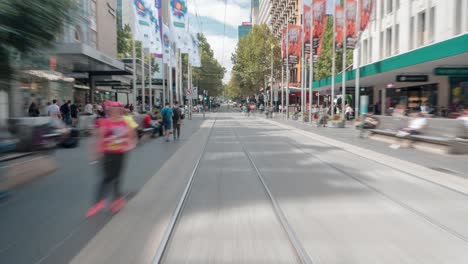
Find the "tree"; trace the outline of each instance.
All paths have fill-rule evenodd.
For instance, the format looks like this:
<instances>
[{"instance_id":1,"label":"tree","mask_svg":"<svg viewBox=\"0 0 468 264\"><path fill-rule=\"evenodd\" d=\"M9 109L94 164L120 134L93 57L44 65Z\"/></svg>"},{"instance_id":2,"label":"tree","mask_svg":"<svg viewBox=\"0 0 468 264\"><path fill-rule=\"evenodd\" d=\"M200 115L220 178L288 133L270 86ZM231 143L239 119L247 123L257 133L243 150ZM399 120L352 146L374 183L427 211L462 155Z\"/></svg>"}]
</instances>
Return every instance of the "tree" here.
<instances>
[{"instance_id":1,"label":"tree","mask_svg":"<svg viewBox=\"0 0 468 264\"><path fill-rule=\"evenodd\" d=\"M332 60L333 38L333 17L328 15L327 20L325 34L324 33L321 51L316 63L314 65L314 80L318 80L326 78L332 75ZM335 62L336 68L336 75L342 71L342 65L343 49L337 49L336 52ZM347 55L346 63L348 68L353 62L353 51L348 48L346 56Z\"/></svg>"},{"instance_id":2,"label":"tree","mask_svg":"<svg viewBox=\"0 0 468 264\"><path fill-rule=\"evenodd\" d=\"M274 67L274 78L280 78L281 68L281 52L278 40L276 38L264 23L263 25L255 25L249 34L241 39L240 40L237 45L236 50L232 57L233 67L233 75L239 87L239 92L241 96L251 96L259 93L262 88L266 88L265 86L269 81L271 73L271 60L273 57ZM237 86L227 86L230 88L237 89ZM236 91L230 92L235 94L238 92Z\"/></svg>"},{"instance_id":3,"label":"tree","mask_svg":"<svg viewBox=\"0 0 468 264\"><path fill-rule=\"evenodd\" d=\"M132 35L131 27L127 24L123 28L119 28L117 32L117 45L118 57L121 58L127 58L132 57L133 33ZM140 50L140 55L141 53L141 48Z\"/></svg>"},{"instance_id":4,"label":"tree","mask_svg":"<svg viewBox=\"0 0 468 264\"><path fill-rule=\"evenodd\" d=\"M203 34L199 33L197 36L199 43L200 54L202 67L198 68L193 68L193 79L194 85L198 87L199 92L207 90L210 96L217 96L221 94L223 89L223 85L222 81L224 77L225 71L224 67L222 67L218 61L214 58L214 54L212 49L206 38ZM187 62L188 56L184 56L183 64L183 68L186 69Z\"/></svg>"},{"instance_id":5,"label":"tree","mask_svg":"<svg viewBox=\"0 0 468 264\"><path fill-rule=\"evenodd\" d=\"M243 98L240 87L236 77L233 75L232 74L230 81L225 86L226 96L231 99L234 100L238 100Z\"/></svg>"}]
</instances>

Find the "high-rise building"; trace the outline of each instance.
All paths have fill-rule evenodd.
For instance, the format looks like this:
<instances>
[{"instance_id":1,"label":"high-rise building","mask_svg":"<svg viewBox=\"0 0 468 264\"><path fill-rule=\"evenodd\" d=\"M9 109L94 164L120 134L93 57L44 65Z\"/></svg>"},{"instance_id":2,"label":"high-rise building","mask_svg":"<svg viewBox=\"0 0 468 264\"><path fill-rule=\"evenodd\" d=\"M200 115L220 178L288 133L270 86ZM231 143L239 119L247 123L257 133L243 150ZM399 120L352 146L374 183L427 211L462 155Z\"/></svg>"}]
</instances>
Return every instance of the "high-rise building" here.
<instances>
[{"instance_id":1,"label":"high-rise building","mask_svg":"<svg viewBox=\"0 0 468 264\"><path fill-rule=\"evenodd\" d=\"M293 24L300 23L300 0L271 0L271 8L269 14L271 18L269 21L269 25L275 35L279 38L281 37L281 33L283 28L285 28L288 23Z\"/></svg>"},{"instance_id":2,"label":"high-rise building","mask_svg":"<svg viewBox=\"0 0 468 264\"><path fill-rule=\"evenodd\" d=\"M250 31L252 27L252 24L249 22L244 22L239 26L238 27L238 37L239 41L242 37L244 37L249 34Z\"/></svg>"},{"instance_id":3,"label":"high-rise building","mask_svg":"<svg viewBox=\"0 0 468 264\"><path fill-rule=\"evenodd\" d=\"M269 25L270 27L270 23L271 15L270 17L271 4L271 0L253 0L252 4L253 2L256 6L257 7L253 8L252 17L252 23L256 25L265 24Z\"/></svg>"}]
</instances>

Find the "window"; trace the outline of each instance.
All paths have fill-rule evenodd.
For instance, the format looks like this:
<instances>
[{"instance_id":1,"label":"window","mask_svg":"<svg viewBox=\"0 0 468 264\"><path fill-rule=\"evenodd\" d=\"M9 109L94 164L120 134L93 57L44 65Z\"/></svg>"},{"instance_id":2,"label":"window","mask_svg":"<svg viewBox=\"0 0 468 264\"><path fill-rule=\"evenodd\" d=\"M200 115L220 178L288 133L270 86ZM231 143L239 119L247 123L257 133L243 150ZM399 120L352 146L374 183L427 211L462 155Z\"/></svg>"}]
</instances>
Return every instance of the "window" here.
<instances>
[{"instance_id":1,"label":"window","mask_svg":"<svg viewBox=\"0 0 468 264\"><path fill-rule=\"evenodd\" d=\"M396 5L395 9L398 10L400 7L400 0L396 0Z\"/></svg>"},{"instance_id":2,"label":"window","mask_svg":"<svg viewBox=\"0 0 468 264\"><path fill-rule=\"evenodd\" d=\"M399 45L400 37L399 39L400 30L400 26L398 23L395 27L395 46L393 54L398 54L400 53L399 49Z\"/></svg>"},{"instance_id":3,"label":"window","mask_svg":"<svg viewBox=\"0 0 468 264\"><path fill-rule=\"evenodd\" d=\"M429 20L430 24L429 29L429 43L433 43L434 41L435 23L435 7L432 7L430 10L430 16Z\"/></svg>"},{"instance_id":4,"label":"window","mask_svg":"<svg viewBox=\"0 0 468 264\"><path fill-rule=\"evenodd\" d=\"M462 27L462 18L463 20L462 11L462 1L464 0L456 0L455 3L455 22L454 20L455 25L454 30L454 34L457 35L461 33Z\"/></svg>"},{"instance_id":5,"label":"window","mask_svg":"<svg viewBox=\"0 0 468 264\"><path fill-rule=\"evenodd\" d=\"M74 34L74 40L79 43L81 43L82 39L81 41L81 28L78 24L76 27L75 25Z\"/></svg>"},{"instance_id":6,"label":"window","mask_svg":"<svg viewBox=\"0 0 468 264\"><path fill-rule=\"evenodd\" d=\"M90 45L95 48L97 48L97 32L93 30L91 30L91 38Z\"/></svg>"},{"instance_id":7,"label":"window","mask_svg":"<svg viewBox=\"0 0 468 264\"><path fill-rule=\"evenodd\" d=\"M415 18L413 17L411 17L410 22L410 26L409 30L410 28L409 44L409 48L410 50L414 49L414 34L415 22Z\"/></svg>"},{"instance_id":8,"label":"window","mask_svg":"<svg viewBox=\"0 0 468 264\"><path fill-rule=\"evenodd\" d=\"M385 0L381 0L380 3L380 17L383 18L384 14Z\"/></svg>"},{"instance_id":9,"label":"window","mask_svg":"<svg viewBox=\"0 0 468 264\"><path fill-rule=\"evenodd\" d=\"M373 62L373 54L372 37L370 37L369 40L369 63Z\"/></svg>"},{"instance_id":10,"label":"window","mask_svg":"<svg viewBox=\"0 0 468 264\"><path fill-rule=\"evenodd\" d=\"M362 57L361 61L362 61L360 64L364 65L368 63L368 41L367 39L363 41L363 45L361 49L361 53Z\"/></svg>"},{"instance_id":11,"label":"window","mask_svg":"<svg viewBox=\"0 0 468 264\"><path fill-rule=\"evenodd\" d=\"M97 5L96 0L92 0L88 3L90 3L89 13L90 27L92 30L96 30L97 26L96 27L97 9Z\"/></svg>"},{"instance_id":12,"label":"window","mask_svg":"<svg viewBox=\"0 0 468 264\"><path fill-rule=\"evenodd\" d=\"M392 55L392 28L387 28L386 31L386 39L385 52L385 56L388 57Z\"/></svg>"},{"instance_id":13,"label":"window","mask_svg":"<svg viewBox=\"0 0 468 264\"><path fill-rule=\"evenodd\" d=\"M418 16L419 17L418 26L418 30L417 35L418 33L417 43L418 47L424 45L425 43L426 24L426 14L425 12L421 12Z\"/></svg>"},{"instance_id":14,"label":"window","mask_svg":"<svg viewBox=\"0 0 468 264\"><path fill-rule=\"evenodd\" d=\"M380 32L380 58L383 59L385 57L384 52L384 32Z\"/></svg>"},{"instance_id":15,"label":"window","mask_svg":"<svg viewBox=\"0 0 468 264\"><path fill-rule=\"evenodd\" d=\"M387 14L391 13L393 10L393 0L387 0Z\"/></svg>"}]
</instances>

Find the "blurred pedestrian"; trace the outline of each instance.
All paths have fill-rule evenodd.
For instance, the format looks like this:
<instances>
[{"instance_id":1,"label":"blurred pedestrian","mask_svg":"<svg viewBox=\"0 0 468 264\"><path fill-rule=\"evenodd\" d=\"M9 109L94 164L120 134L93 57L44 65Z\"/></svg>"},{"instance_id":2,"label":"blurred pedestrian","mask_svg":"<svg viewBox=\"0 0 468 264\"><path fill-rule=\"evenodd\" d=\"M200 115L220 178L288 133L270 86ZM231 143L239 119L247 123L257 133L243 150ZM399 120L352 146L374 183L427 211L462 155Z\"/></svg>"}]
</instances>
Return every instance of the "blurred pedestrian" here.
<instances>
[{"instance_id":1,"label":"blurred pedestrian","mask_svg":"<svg viewBox=\"0 0 468 264\"><path fill-rule=\"evenodd\" d=\"M60 107L58 106L57 101L55 98L52 102L52 104L48 106L47 111L48 116L50 116L56 118L61 119Z\"/></svg>"},{"instance_id":2,"label":"blurred pedestrian","mask_svg":"<svg viewBox=\"0 0 468 264\"><path fill-rule=\"evenodd\" d=\"M87 115L93 115L94 113L93 105L88 101L87 101L85 106L84 109L84 114Z\"/></svg>"},{"instance_id":3,"label":"blurred pedestrian","mask_svg":"<svg viewBox=\"0 0 468 264\"><path fill-rule=\"evenodd\" d=\"M179 106L177 100L176 102L175 100L172 114L173 132L173 136L174 140L178 139L180 137L180 133L182 120L182 112Z\"/></svg>"},{"instance_id":4,"label":"blurred pedestrian","mask_svg":"<svg viewBox=\"0 0 468 264\"><path fill-rule=\"evenodd\" d=\"M40 113L39 109L35 102L32 102L29 107L28 113L30 117L37 117L41 114Z\"/></svg>"},{"instance_id":5,"label":"blurred pedestrian","mask_svg":"<svg viewBox=\"0 0 468 264\"><path fill-rule=\"evenodd\" d=\"M458 118L457 117L459 131L457 134L457 136L463 139L468 139L468 108L465 108L464 110Z\"/></svg>"},{"instance_id":6,"label":"blurred pedestrian","mask_svg":"<svg viewBox=\"0 0 468 264\"><path fill-rule=\"evenodd\" d=\"M63 105L60 107L60 111L62 115L62 118L66 125L70 125L72 124L71 113L70 107L71 101L69 100L70 101L65 101Z\"/></svg>"},{"instance_id":7,"label":"blurred pedestrian","mask_svg":"<svg viewBox=\"0 0 468 264\"><path fill-rule=\"evenodd\" d=\"M169 137L170 137L172 121L173 111L169 103L166 103L165 107L161 110L162 120L163 125L165 132L166 143L170 141Z\"/></svg>"},{"instance_id":8,"label":"blurred pedestrian","mask_svg":"<svg viewBox=\"0 0 468 264\"><path fill-rule=\"evenodd\" d=\"M130 127L126 120L122 117L123 107L119 102L108 101L105 106L109 118L101 118L97 123L98 128L96 150L97 156L95 161L101 162L103 172L94 203L86 213L86 217L90 217L96 214L106 207L106 197L110 188L113 188L113 201L110 206L111 212L116 213L122 209L126 202L120 188L121 178L125 160L128 152L135 147L136 131Z\"/></svg>"},{"instance_id":9,"label":"blurred pedestrian","mask_svg":"<svg viewBox=\"0 0 468 264\"><path fill-rule=\"evenodd\" d=\"M78 118L79 109L77 104L74 103L70 105L70 111L72 122L73 127L75 125L76 125Z\"/></svg>"}]
</instances>

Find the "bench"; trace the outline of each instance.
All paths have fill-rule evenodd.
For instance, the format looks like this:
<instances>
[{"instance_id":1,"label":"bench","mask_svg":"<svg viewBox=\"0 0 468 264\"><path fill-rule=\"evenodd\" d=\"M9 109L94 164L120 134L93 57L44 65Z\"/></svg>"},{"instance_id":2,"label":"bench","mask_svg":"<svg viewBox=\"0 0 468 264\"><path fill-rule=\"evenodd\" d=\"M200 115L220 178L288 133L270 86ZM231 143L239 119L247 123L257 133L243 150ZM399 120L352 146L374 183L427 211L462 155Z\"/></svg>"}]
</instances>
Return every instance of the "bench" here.
<instances>
[{"instance_id":1,"label":"bench","mask_svg":"<svg viewBox=\"0 0 468 264\"><path fill-rule=\"evenodd\" d=\"M152 128L145 128L144 125L144 119L145 115L134 115L133 118L135 122L136 122L138 126L137 130L138 134L138 138L141 139L144 135L149 134L153 134L154 129Z\"/></svg>"},{"instance_id":2,"label":"bench","mask_svg":"<svg viewBox=\"0 0 468 264\"><path fill-rule=\"evenodd\" d=\"M466 132L460 130L457 121L452 119L444 119L428 118L428 123L422 134L416 135L409 135L402 138L397 136L397 134L400 129L408 124L409 118L405 117L393 118L394 117L380 116L380 126L376 129L370 129L367 131L371 132L371 138L390 143L401 143L402 140L409 141L409 146L423 150L449 154L468 154L468 145L467 140L457 136Z\"/></svg>"}]
</instances>

